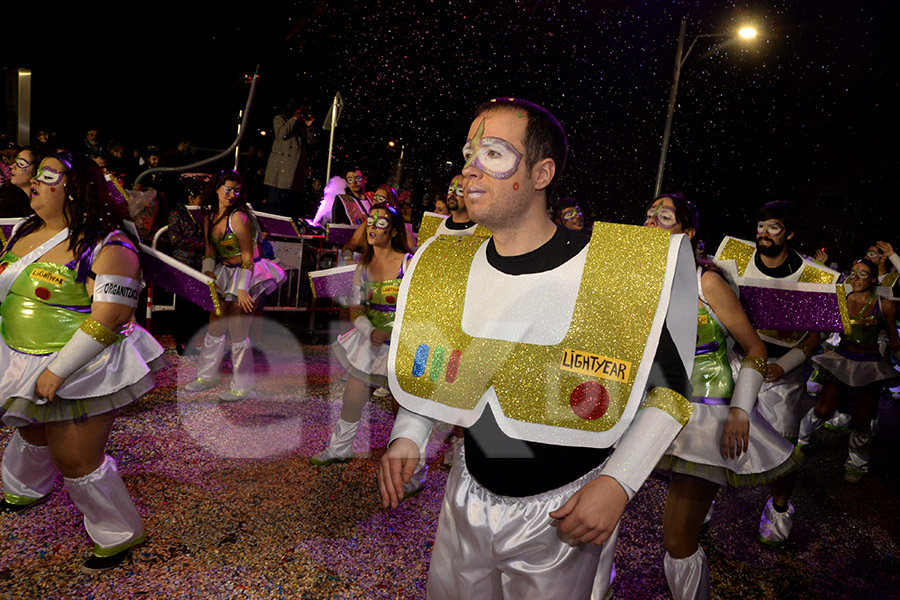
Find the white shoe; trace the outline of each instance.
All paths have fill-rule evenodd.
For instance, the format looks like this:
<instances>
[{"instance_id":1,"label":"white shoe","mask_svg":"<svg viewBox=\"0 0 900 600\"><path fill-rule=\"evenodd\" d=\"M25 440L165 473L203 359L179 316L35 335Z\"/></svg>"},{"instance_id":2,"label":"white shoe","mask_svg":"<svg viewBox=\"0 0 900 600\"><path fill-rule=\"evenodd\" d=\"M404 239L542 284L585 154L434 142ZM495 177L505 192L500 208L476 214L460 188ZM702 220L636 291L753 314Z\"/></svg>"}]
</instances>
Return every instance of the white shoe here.
<instances>
[{"instance_id":1,"label":"white shoe","mask_svg":"<svg viewBox=\"0 0 900 600\"><path fill-rule=\"evenodd\" d=\"M310 463L316 466L327 466L337 462L348 462L353 456L353 442L362 420L352 423L339 418L334 428L328 447L314 456L310 457Z\"/></svg>"},{"instance_id":2,"label":"white shoe","mask_svg":"<svg viewBox=\"0 0 900 600\"><path fill-rule=\"evenodd\" d=\"M852 417L845 413L836 412L832 418L825 422L824 427L831 430L843 431L847 430Z\"/></svg>"},{"instance_id":3,"label":"white shoe","mask_svg":"<svg viewBox=\"0 0 900 600\"><path fill-rule=\"evenodd\" d=\"M257 393L252 389L245 392L239 392L230 388L229 390L221 392L218 396L218 400L226 402L235 402L243 400L252 400L257 398Z\"/></svg>"},{"instance_id":4,"label":"white shoe","mask_svg":"<svg viewBox=\"0 0 900 600\"><path fill-rule=\"evenodd\" d=\"M198 378L191 382L185 385L183 389L189 392L198 392L207 390L217 386L219 384L219 380L209 381Z\"/></svg>"}]
</instances>

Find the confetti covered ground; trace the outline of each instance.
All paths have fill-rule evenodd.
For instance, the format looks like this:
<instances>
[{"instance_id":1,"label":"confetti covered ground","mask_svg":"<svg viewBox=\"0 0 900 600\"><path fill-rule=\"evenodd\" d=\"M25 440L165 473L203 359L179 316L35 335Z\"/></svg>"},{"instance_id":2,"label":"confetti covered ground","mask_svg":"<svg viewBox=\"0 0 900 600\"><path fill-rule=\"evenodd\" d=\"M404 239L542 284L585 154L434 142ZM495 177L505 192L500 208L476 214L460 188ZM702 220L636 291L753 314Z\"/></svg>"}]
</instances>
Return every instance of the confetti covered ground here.
<instances>
[{"instance_id":1,"label":"confetti covered ground","mask_svg":"<svg viewBox=\"0 0 900 600\"><path fill-rule=\"evenodd\" d=\"M388 399L369 402L355 447L361 458L325 469L311 466L307 458L325 446L340 405L343 372L325 345L299 346L288 332L265 330L257 357L259 399L232 404L218 403L215 391L189 395L176 390L193 377L197 358L170 356L171 364L158 374L158 389L121 411L107 450L116 460L144 521L148 537L125 566L93 577L80 574L77 568L91 548L78 512L66 494L60 478L51 500L21 515L0 515L0 598L21 599L79 598L98 599L156 598L401 599L424 598L425 581L446 472L440 465L449 428L438 427L429 448L430 478L426 490L392 511L381 510L375 480L376 461L383 452L392 421ZM754 541L759 514L768 495L764 488L720 491L711 525L701 540L709 556L714 598L900 598L900 542L897 453L898 403L884 396L871 473L856 486L841 479L848 433L821 430L815 437L793 498L798 516L789 546L775 552ZM653 475L626 511L617 556L616 598L669 598L663 574L661 519L666 483ZM4 446L12 430L1 429L0 442Z\"/></svg>"}]
</instances>

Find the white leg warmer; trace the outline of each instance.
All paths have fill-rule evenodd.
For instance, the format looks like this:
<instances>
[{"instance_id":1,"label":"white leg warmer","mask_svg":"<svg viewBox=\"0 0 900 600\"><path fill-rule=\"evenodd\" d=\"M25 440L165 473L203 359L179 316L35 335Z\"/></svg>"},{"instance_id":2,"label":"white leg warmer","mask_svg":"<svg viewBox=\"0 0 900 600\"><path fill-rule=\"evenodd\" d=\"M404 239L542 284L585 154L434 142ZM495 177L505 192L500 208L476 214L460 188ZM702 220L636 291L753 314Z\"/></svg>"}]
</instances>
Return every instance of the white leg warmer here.
<instances>
[{"instance_id":1,"label":"white leg warmer","mask_svg":"<svg viewBox=\"0 0 900 600\"><path fill-rule=\"evenodd\" d=\"M867 473L869 469L869 465L871 450L871 445L874 435L871 431L865 433L861 433L851 429L848 445L848 451L849 455L845 463L845 469L855 471L859 473Z\"/></svg>"},{"instance_id":2,"label":"white leg warmer","mask_svg":"<svg viewBox=\"0 0 900 600\"><path fill-rule=\"evenodd\" d=\"M44 497L52 491L58 473L48 446L36 446L25 441L16 428L5 450L2 460L2 485L5 498L10 504L27 505Z\"/></svg>"},{"instance_id":3,"label":"white leg warmer","mask_svg":"<svg viewBox=\"0 0 900 600\"><path fill-rule=\"evenodd\" d=\"M327 448L313 457L314 462L331 462L339 460L346 460L353 457L353 442L362 420L353 423L345 421L339 417Z\"/></svg>"},{"instance_id":4,"label":"white leg warmer","mask_svg":"<svg viewBox=\"0 0 900 600\"><path fill-rule=\"evenodd\" d=\"M711 596L709 572L707 558L703 549L698 546L698 550L691 556L681 559L674 559L667 552L664 559L664 569L667 582L672 595L675 600L709 600Z\"/></svg>"},{"instance_id":5,"label":"white leg warmer","mask_svg":"<svg viewBox=\"0 0 900 600\"><path fill-rule=\"evenodd\" d=\"M226 336L214 337L207 333L199 355L197 378L204 382L211 382L216 381L220 378L222 370L222 363L225 350L226 340Z\"/></svg>"},{"instance_id":6,"label":"white leg warmer","mask_svg":"<svg viewBox=\"0 0 900 600\"><path fill-rule=\"evenodd\" d=\"M74 479L64 478L65 484L71 498L83 515L86 530L95 543L94 553L99 556L108 556L114 554L142 541L144 531L142 523L128 491L117 470L115 461L107 455L104 461L93 473Z\"/></svg>"},{"instance_id":7,"label":"white leg warmer","mask_svg":"<svg viewBox=\"0 0 900 600\"><path fill-rule=\"evenodd\" d=\"M813 406L806 414L800 422L798 438L798 445L808 445L812 436L828 419L815 416L815 409Z\"/></svg>"},{"instance_id":8,"label":"white leg warmer","mask_svg":"<svg viewBox=\"0 0 900 600\"><path fill-rule=\"evenodd\" d=\"M231 385L231 390L239 394L243 394L250 391L255 386L255 371L253 350L251 342L249 338L237 343L232 343L232 353L233 373Z\"/></svg>"}]
</instances>

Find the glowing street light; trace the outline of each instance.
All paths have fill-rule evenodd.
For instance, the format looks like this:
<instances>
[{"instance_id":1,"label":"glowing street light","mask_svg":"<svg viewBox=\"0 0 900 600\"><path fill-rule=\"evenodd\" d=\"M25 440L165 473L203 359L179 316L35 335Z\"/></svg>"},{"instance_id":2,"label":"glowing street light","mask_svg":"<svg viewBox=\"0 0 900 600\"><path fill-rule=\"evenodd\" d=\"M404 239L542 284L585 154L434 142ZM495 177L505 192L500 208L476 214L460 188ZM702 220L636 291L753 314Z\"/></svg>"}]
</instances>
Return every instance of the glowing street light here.
<instances>
[{"instance_id":1,"label":"glowing street light","mask_svg":"<svg viewBox=\"0 0 900 600\"><path fill-rule=\"evenodd\" d=\"M735 36L731 33L701 34L696 36L686 52L683 52L687 23L682 19L675 60L675 68L668 106L667 115L662 142L661 152L654 193L654 198L660 194L670 136L681 69L698 40L702 38L730 38ZM746 25L738 29L737 36L742 40L751 40L757 37L758 33L754 27Z\"/></svg>"}]
</instances>

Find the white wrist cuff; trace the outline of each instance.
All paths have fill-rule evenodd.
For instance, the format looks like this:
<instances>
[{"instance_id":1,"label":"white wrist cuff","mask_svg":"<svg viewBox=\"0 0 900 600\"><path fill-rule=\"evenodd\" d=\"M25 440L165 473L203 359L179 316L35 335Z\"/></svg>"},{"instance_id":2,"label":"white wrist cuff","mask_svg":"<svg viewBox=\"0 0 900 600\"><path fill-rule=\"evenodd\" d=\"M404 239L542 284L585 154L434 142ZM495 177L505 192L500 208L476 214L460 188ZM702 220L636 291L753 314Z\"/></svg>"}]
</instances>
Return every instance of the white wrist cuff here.
<instances>
[{"instance_id":1,"label":"white wrist cuff","mask_svg":"<svg viewBox=\"0 0 900 600\"><path fill-rule=\"evenodd\" d=\"M92 300L95 302L102 302L125 305L133 308L137 307L140 293L143 286L141 281L128 277L104 274L97 276L94 287Z\"/></svg>"},{"instance_id":2,"label":"white wrist cuff","mask_svg":"<svg viewBox=\"0 0 900 600\"><path fill-rule=\"evenodd\" d=\"M742 367L739 373L730 402L732 408L736 407L741 409L749 415L755 405L760 388L764 380L763 375L758 371L749 367Z\"/></svg>"},{"instance_id":3,"label":"white wrist cuff","mask_svg":"<svg viewBox=\"0 0 900 600\"><path fill-rule=\"evenodd\" d=\"M203 257L201 264L201 272L205 273L210 272L214 272L216 263L215 259L208 257Z\"/></svg>"},{"instance_id":4,"label":"white wrist cuff","mask_svg":"<svg viewBox=\"0 0 900 600\"><path fill-rule=\"evenodd\" d=\"M79 328L47 368L59 377L66 379L89 362L108 346L98 341Z\"/></svg>"},{"instance_id":5,"label":"white wrist cuff","mask_svg":"<svg viewBox=\"0 0 900 600\"><path fill-rule=\"evenodd\" d=\"M246 291L249 289L249 285L252 277L253 269L241 268L238 277L238 289Z\"/></svg>"},{"instance_id":6,"label":"white wrist cuff","mask_svg":"<svg viewBox=\"0 0 900 600\"><path fill-rule=\"evenodd\" d=\"M425 457L425 452L431 433L434 423L432 419L412 412L400 406L389 440L388 447L395 440L399 438L407 438L414 442L419 448L421 457Z\"/></svg>"},{"instance_id":7,"label":"white wrist cuff","mask_svg":"<svg viewBox=\"0 0 900 600\"><path fill-rule=\"evenodd\" d=\"M601 475L611 476L622 485L630 501L682 428L681 424L665 412L656 408L649 407L639 409L630 425L601 471Z\"/></svg>"},{"instance_id":8,"label":"white wrist cuff","mask_svg":"<svg viewBox=\"0 0 900 600\"><path fill-rule=\"evenodd\" d=\"M806 355L800 348L792 348L791 350L774 362L781 367L785 374L800 366L806 362Z\"/></svg>"},{"instance_id":9,"label":"white wrist cuff","mask_svg":"<svg viewBox=\"0 0 900 600\"><path fill-rule=\"evenodd\" d=\"M359 316L353 321L354 325L358 331L364 335L367 339L370 338L371 334L375 329L370 320L365 316Z\"/></svg>"}]
</instances>

